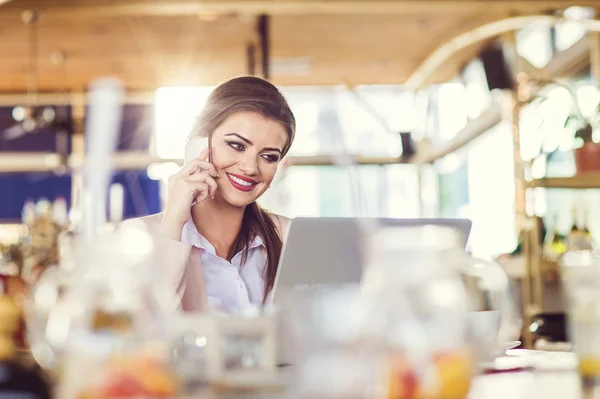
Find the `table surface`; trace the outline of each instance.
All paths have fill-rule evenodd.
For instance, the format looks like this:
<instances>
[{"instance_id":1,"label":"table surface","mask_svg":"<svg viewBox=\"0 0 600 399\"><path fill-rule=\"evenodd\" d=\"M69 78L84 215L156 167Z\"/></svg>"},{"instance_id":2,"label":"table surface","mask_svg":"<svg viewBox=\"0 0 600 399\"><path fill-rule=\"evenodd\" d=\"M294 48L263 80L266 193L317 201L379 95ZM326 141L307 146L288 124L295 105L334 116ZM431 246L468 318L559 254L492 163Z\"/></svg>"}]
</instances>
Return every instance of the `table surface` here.
<instances>
[{"instance_id":1,"label":"table surface","mask_svg":"<svg viewBox=\"0 0 600 399\"><path fill-rule=\"evenodd\" d=\"M585 393L581 385L580 379L577 373L573 371L564 371L560 372L527 372L509 373L480 376L474 379L471 391L468 399L569 399L600 398L600 394L591 389Z\"/></svg>"},{"instance_id":2,"label":"table surface","mask_svg":"<svg viewBox=\"0 0 600 399\"><path fill-rule=\"evenodd\" d=\"M600 387L584 387L576 369L577 361L575 354L567 352L552 352L517 350L508 350L507 356L497 359L495 363L501 369L505 367L507 371L481 375L475 378L468 399L575 399L600 398ZM520 367L520 371L508 371L514 367Z\"/></svg>"},{"instance_id":3,"label":"table surface","mask_svg":"<svg viewBox=\"0 0 600 399\"><path fill-rule=\"evenodd\" d=\"M575 354L568 352L554 352L523 350L507 350L507 355L499 358L487 365L489 371L474 378L468 399L600 399L600 388L583 388L577 369L577 358ZM291 397L283 393L262 393L254 395L245 394L240 396L231 393L225 394L209 395L205 398L218 399L287 399Z\"/></svg>"},{"instance_id":4,"label":"table surface","mask_svg":"<svg viewBox=\"0 0 600 399\"><path fill-rule=\"evenodd\" d=\"M568 352L537 351L516 349L507 351L506 355L496 359L493 364L488 364L488 372L474 377L468 399L600 399L600 383L595 387L584 387L576 368L577 364L577 358L575 354ZM280 392L258 393L252 396L246 392L242 395L231 393L211 394L207 392L202 398L221 399L289 399L288 395ZM195 395L188 398L199 398ZM187 399L187 395L181 397Z\"/></svg>"}]
</instances>

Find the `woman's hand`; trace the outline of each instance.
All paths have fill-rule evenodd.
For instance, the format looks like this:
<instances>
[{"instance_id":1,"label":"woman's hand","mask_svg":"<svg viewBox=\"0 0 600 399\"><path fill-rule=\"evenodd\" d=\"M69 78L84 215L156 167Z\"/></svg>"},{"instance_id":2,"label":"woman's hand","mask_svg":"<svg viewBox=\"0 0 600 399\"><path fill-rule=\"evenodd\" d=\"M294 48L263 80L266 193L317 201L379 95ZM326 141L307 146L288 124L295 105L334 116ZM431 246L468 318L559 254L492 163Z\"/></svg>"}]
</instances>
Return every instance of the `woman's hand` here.
<instances>
[{"instance_id":1,"label":"woman's hand","mask_svg":"<svg viewBox=\"0 0 600 399\"><path fill-rule=\"evenodd\" d=\"M178 172L169 178L168 198L162 221L163 232L170 238L180 240L183 226L190 217L190 209L194 203L199 203L205 200L209 197L213 198L217 189L217 184L214 179L219 176L214 166L207 160L209 153L208 147L198 157L193 159Z\"/></svg>"}]
</instances>

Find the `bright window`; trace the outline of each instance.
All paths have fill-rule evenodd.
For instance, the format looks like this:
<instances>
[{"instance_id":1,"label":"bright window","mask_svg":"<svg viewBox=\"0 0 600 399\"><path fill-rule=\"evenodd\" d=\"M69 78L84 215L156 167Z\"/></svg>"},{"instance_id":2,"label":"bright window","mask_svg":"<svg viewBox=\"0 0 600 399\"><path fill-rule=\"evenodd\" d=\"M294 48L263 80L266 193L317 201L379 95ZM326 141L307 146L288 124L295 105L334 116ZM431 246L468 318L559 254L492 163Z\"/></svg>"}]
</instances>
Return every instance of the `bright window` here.
<instances>
[{"instance_id":1,"label":"bright window","mask_svg":"<svg viewBox=\"0 0 600 399\"><path fill-rule=\"evenodd\" d=\"M395 132L412 130L416 124L412 93L403 92L396 86L359 87L359 98L344 88L327 87L323 88L282 88L297 119L296 137L289 154L295 156L336 155L345 147L352 154L387 156L401 156L400 136ZM259 201L268 209L291 217L304 216L355 216L360 215L379 216L416 217L418 212L418 194L415 170L413 166L394 165L390 166L365 166L355 167L352 176L346 168L326 166L294 166L280 169L271 188ZM156 153L163 158L182 158L187 137L195 117L199 114L212 87L170 87L159 89L156 94ZM163 180L173 172L172 168L153 166L152 171L154 175L164 173ZM376 116L362 105L362 101L366 102L369 108L375 110Z\"/></svg>"},{"instance_id":2,"label":"bright window","mask_svg":"<svg viewBox=\"0 0 600 399\"><path fill-rule=\"evenodd\" d=\"M157 90L155 100L155 111L156 147L157 155L162 158L183 158L186 141L195 118L203 107L213 87L165 87Z\"/></svg>"}]
</instances>

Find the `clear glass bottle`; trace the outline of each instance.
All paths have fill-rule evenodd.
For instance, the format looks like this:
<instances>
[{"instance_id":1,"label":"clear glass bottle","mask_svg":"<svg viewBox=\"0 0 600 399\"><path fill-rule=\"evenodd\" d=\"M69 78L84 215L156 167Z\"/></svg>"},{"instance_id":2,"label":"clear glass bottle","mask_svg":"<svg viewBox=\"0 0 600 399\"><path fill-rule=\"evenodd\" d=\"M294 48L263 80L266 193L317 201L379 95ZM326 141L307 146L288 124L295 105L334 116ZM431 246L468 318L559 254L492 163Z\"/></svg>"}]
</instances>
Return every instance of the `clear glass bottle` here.
<instances>
[{"instance_id":1,"label":"clear glass bottle","mask_svg":"<svg viewBox=\"0 0 600 399\"><path fill-rule=\"evenodd\" d=\"M544 248L543 253L546 258L551 261L557 261L560 257L567 249L567 245L565 237L561 234L558 228L558 224L559 218L558 214L553 217L553 223L548 230L547 235L544 240Z\"/></svg>"}]
</instances>

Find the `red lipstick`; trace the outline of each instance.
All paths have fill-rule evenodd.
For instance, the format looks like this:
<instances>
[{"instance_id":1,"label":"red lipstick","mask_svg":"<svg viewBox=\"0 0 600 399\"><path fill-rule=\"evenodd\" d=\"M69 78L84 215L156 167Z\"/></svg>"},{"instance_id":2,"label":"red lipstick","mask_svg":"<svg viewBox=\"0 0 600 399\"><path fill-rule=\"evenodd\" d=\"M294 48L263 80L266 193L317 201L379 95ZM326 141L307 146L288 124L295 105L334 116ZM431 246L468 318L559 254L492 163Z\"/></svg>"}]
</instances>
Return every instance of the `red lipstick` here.
<instances>
[{"instance_id":1,"label":"red lipstick","mask_svg":"<svg viewBox=\"0 0 600 399\"><path fill-rule=\"evenodd\" d=\"M258 182L250 178L230 173L226 173L229 181L233 187L239 190L245 192L251 192Z\"/></svg>"}]
</instances>

